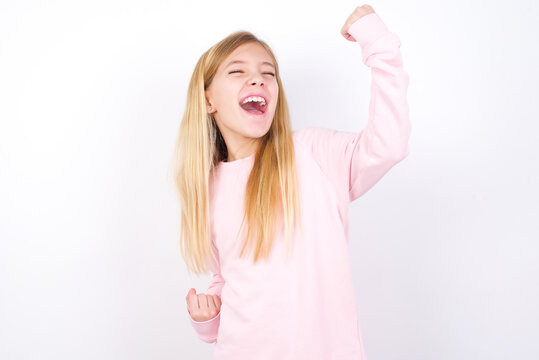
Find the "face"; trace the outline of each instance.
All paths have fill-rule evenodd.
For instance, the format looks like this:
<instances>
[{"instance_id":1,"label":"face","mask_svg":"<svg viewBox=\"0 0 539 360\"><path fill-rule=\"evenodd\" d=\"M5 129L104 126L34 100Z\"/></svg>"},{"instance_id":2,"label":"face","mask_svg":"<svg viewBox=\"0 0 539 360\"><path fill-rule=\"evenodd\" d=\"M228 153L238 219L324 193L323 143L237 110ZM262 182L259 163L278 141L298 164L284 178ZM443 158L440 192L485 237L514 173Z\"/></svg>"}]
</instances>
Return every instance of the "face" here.
<instances>
[{"instance_id":1,"label":"face","mask_svg":"<svg viewBox=\"0 0 539 360\"><path fill-rule=\"evenodd\" d=\"M273 120L279 91L276 76L276 72L271 57L259 43L246 43L235 49L222 63L219 67L210 86L205 91L209 113L212 113L226 143L230 161L248 156L256 150L260 138L267 133ZM266 104L264 113L250 112L244 109L240 104L247 96L254 94L266 98ZM242 61L242 63L229 64L235 61Z\"/></svg>"}]
</instances>

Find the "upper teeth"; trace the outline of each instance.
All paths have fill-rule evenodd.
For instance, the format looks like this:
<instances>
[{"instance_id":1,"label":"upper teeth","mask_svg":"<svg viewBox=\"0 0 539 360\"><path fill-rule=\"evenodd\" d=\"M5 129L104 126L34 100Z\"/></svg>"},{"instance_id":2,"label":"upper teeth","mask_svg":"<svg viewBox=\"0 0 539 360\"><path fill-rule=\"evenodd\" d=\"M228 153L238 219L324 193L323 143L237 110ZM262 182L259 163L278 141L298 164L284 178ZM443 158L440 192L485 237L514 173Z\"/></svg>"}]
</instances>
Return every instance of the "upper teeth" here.
<instances>
[{"instance_id":1,"label":"upper teeth","mask_svg":"<svg viewBox=\"0 0 539 360\"><path fill-rule=\"evenodd\" d=\"M252 96L248 97L241 103L244 104L247 102L257 101L258 102L262 102L261 105L264 106L266 104L264 98L257 96Z\"/></svg>"}]
</instances>

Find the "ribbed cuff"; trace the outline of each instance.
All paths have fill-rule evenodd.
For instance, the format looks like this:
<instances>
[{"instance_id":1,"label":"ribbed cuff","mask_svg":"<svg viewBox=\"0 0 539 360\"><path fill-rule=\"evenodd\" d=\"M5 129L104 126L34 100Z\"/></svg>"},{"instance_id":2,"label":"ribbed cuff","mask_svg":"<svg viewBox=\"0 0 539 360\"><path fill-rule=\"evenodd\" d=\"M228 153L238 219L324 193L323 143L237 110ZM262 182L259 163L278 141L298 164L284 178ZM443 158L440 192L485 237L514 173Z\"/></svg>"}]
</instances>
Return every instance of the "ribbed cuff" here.
<instances>
[{"instance_id":1,"label":"ribbed cuff","mask_svg":"<svg viewBox=\"0 0 539 360\"><path fill-rule=\"evenodd\" d=\"M192 325L194 329L198 335L200 339L206 342L215 342L217 335L220 322L220 311L214 318L204 321L196 321L188 314Z\"/></svg>"},{"instance_id":2,"label":"ribbed cuff","mask_svg":"<svg viewBox=\"0 0 539 360\"><path fill-rule=\"evenodd\" d=\"M348 29L348 33L352 35L362 48L374 42L388 32L390 32L388 28L378 15L377 13L371 13L356 20Z\"/></svg>"}]
</instances>

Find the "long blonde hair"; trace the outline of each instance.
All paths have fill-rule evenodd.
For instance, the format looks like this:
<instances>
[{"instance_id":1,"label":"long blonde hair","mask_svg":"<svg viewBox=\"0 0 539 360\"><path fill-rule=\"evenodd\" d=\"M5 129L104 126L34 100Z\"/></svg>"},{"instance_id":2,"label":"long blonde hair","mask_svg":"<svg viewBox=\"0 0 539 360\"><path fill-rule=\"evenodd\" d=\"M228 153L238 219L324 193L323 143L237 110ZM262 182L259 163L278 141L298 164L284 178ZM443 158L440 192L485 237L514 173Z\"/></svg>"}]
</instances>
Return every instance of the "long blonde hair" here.
<instances>
[{"instance_id":1,"label":"long blonde hair","mask_svg":"<svg viewBox=\"0 0 539 360\"><path fill-rule=\"evenodd\" d=\"M200 58L195 67L189 84L184 114L181 122L172 160L173 177L180 198L181 212L180 246L182 256L189 270L196 273L207 272L209 256L216 262L217 261L211 238L209 194L209 183L215 167L221 161L227 159L227 148L221 133L212 115L206 112L207 105L204 91L209 87L221 63L240 45L250 42L255 42L263 46L272 58L275 65L275 74L279 89L275 113L270 129L260 140L260 145L255 154L253 166L246 185L244 207L245 211L238 235L247 217L248 230L240 253L241 257L247 247L254 248L253 262L269 257L277 229L282 229L283 221L286 228L287 250L289 250L291 233L295 224L301 225L293 140L288 106L279 73L278 63L270 47L264 42L248 31L238 31L231 34L207 50ZM251 237L254 232L256 240Z\"/></svg>"}]
</instances>

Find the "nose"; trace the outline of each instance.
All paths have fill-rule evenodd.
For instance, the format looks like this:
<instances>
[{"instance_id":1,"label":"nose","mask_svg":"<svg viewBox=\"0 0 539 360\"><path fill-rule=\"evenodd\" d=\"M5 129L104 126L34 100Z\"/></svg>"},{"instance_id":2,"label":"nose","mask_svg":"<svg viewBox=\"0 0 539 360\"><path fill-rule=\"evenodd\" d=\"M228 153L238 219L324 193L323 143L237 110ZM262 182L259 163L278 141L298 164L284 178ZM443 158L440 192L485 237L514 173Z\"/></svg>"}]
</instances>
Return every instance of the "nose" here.
<instances>
[{"instance_id":1,"label":"nose","mask_svg":"<svg viewBox=\"0 0 539 360\"><path fill-rule=\"evenodd\" d=\"M252 85L256 85L258 82L262 87L264 84L264 83L261 77L258 76L260 75L254 75L252 80L250 80L250 84Z\"/></svg>"}]
</instances>

